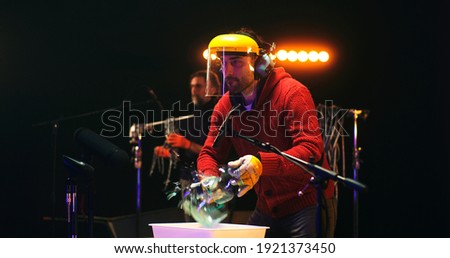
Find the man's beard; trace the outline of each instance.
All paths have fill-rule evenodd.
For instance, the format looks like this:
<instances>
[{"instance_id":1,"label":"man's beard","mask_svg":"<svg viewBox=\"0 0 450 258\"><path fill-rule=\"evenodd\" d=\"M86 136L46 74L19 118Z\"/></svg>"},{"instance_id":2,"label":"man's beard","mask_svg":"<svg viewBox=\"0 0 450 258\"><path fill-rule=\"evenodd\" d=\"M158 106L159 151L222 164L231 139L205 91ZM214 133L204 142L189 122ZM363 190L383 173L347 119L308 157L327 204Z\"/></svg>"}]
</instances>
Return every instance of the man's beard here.
<instances>
[{"instance_id":1,"label":"man's beard","mask_svg":"<svg viewBox=\"0 0 450 258\"><path fill-rule=\"evenodd\" d=\"M238 93L242 91L242 85L239 79L234 77L229 76L229 77L226 78L226 86L230 93Z\"/></svg>"},{"instance_id":2,"label":"man's beard","mask_svg":"<svg viewBox=\"0 0 450 258\"><path fill-rule=\"evenodd\" d=\"M238 78L232 76L228 76L225 80L225 83L228 91L233 94L240 93L241 93L246 89L252 85L253 81L251 80L246 80L246 77Z\"/></svg>"},{"instance_id":3,"label":"man's beard","mask_svg":"<svg viewBox=\"0 0 450 258\"><path fill-rule=\"evenodd\" d=\"M195 95L191 97L191 99L194 105L197 106L202 106L208 102L208 101L205 100L198 96Z\"/></svg>"}]
</instances>

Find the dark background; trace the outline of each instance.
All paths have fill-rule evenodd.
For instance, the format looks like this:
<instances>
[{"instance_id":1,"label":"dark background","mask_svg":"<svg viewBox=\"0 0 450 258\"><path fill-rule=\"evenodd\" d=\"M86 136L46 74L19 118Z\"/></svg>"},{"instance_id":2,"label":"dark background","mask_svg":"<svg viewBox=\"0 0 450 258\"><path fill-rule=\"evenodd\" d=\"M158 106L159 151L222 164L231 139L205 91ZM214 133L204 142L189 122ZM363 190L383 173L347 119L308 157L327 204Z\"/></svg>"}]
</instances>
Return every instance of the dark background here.
<instances>
[{"instance_id":1,"label":"dark background","mask_svg":"<svg viewBox=\"0 0 450 258\"><path fill-rule=\"evenodd\" d=\"M344 108L369 109L371 115L365 120L359 120L359 144L362 148L360 181L369 186L369 191L360 195L360 237L450 237L450 177L448 104L449 94L449 3L442 1L419 3L384 1L366 1L362 4L348 1L228 1L173 1L61 1L43 4L34 2L3 1L0 11L0 81L2 118L1 237L41 237L50 235L48 224L42 222L43 216L65 217L64 191L66 172L61 160L62 153L80 159L81 152L72 137L76 128L87 127L98 133L103 129L99 110L121 106L123 99L138 105L136 109L159 110L154 102L149 101L148 88L153 89L166 109L177 100L189 102L188 77L191 72L207 67L201 55L212 37L246 26L251 27L269 41L316 39L331 45L336 51L336 60L326 69L315 71L300 67L287 67L289 73L308 87L317 103L333 100L334 104ZM132 214L135 210L135 173L131 166L125 171L115 171L99 160L92 160L96 170L95 215L108 217ZM162 177L150 178L146 169L142 175L142 211L162 209L170 206L161 190ZM340 186L339 216L336 237L352 237L352 191ZM153 146L162 143L160 139L146 139L144 162L148 164ZM116 137L109 140L129 153L128 137ZM251 208L252 196L241 201L241 206ZM57 135L51 133L53 121L59 121ZM351 154L351 138L347 138L347 160ZM346 129L352 133L352 120L346 122ZM347 175L351 175L351 163L347 163ZM125 123L125 134L129 126Z\"/></svg>"}]
</instances>

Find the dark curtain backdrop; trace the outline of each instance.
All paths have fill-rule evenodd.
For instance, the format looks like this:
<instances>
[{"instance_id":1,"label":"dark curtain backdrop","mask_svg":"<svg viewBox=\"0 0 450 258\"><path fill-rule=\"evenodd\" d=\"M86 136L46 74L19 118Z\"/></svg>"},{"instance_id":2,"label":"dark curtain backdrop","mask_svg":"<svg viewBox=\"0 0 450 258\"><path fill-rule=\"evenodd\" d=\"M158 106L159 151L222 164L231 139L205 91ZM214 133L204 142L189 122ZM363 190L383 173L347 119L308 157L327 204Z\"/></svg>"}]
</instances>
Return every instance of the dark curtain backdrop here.
<instances>
[{"instance_id":1,"label":"dark curtain backdrop","mask_svg":"<svg viewBox=\"0 0 450 258\"><path fill-rule=\"evenodd\" d=\"M399 3L388 1L366 1L362 3L335 1L227 1L226 5L216 2L171 0L166 1L63 1L52 3L5 1L0 9L0 78L2 121L1 237L41 237L50 235L50 228L41 218L55 215L62 218L66 217L64 196L67 173L61 161L62 154L81 159L81 150L74 141L73 134L77 128L86 127L98 132L105 128L101 115L104 109L120 108L125 100L132 102L132 112L151 110L155 112L155 121L160 119L159 107L147 92L152 88L166 110L176 101L186 104L189 100L189 74L207 66L201 55L211 38L220 33L226 33L244 26L251 27L269 41L278 41L314 39L329 43L336 51L336 59L329 68L318 71L289 66L285 69L309 88L317 104L330 100L342 108L369 109L371 115L365 120L359 120L359 144L362 148L360 180L369 186L369 191L360 195L360 237L449 237L450 166L449 151L449 49L449 3L442 1ZM91 161L95 168L95 216L111 217L135 213L135 192L136 174L132 166L122 171L115 171L96 157ZM162 176L148 177L148 169L153 147L163 141L159 138L145 138L144 165L142 176L142 210L149 211L165 208L175 204L166 201L161 188ZM339 213L336 237L352 237L352 191L340 185ZM128 135L129 117L122 117L123 133L108 139L131 155ZM351 137L346 141L347 175L351 175ZM252 207L254 199L250 196L240 201L243 207ZM352 121L346 120L346 128L352 133Z\"/></svg>"}]
</instances>

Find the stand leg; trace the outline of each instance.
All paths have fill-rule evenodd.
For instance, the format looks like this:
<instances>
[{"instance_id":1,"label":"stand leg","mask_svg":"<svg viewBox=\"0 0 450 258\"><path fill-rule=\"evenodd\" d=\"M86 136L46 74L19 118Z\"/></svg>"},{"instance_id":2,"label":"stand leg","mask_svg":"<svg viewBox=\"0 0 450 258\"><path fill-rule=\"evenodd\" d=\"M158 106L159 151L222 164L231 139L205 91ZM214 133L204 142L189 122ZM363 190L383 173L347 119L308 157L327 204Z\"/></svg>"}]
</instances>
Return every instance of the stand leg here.
<instances>
[{"instance_id":1,"label":"stand leg","mask_svg":"<svg viewBox=\"0 0 450 258\"><path fill-rule=\"evenodd\" d=\"M56 231L55 227L56 211L56 173L57 168L56 164L57 150L57 146L58 130L59 126L58 122L55 122L52 126L52 149L53 153L52 158L52 190L51 194L52 208L52 236L55 237Z\"/></svg>"},{"instance_id":2,"label":"stand leg","mask_svg":"<svg viewBox=\"0 0 450 258\"><path fill-rule=\"evenodd\" d=\"M353 237L356 238L359 236L359 227L358 229L359 221L359 208L358 201L359 203L358 195L358 191L354 190L353 193L354 200L353 211Z\"/></svg>"},{"instance_id":3,"label":"stand leg","mask_svg":"<svg viewBox=\"0 0 450 258\"><path fill-rule=\"evenodd\" d=\"M69 236L71 238L77 238L78 234L77 229L77 186L71 183L68 183L66 187L66 195L67 213L67 217Z\"/></svg>"},{"instance_id":4,"label":"stand leg","mask_svg":"<svg viewBox=\"0 0 450 258\"><path fill-rule=\"evenodd\" d=\"M322 196L322 190L320 184L318 185L315 185L317 194L317 203L316 222L316 237L322 237ZM315 183L317 184L317 182Z\"/></svg>"},{"instance_id":5,"label":"stand leg","mask_svg":"<svg viewBox=\"0 0 450 258\"><path fill-rule=\"evenodd\" d=\"M135 227L136 231L136 237L140 237L140 225L141 203L141 167L142 163L141 158L142 153L141 148L141 132L139 126L133 126L138 131L133 131L131 135L133 135L132 140L129 142L133 144L132 153L134 153L134 166L136 169L136 223ZM151 168L150 176L153 172L154 161ZM152 159L155 160L155 154Z\"/></svg>"},{"instance_id":6,"label":"stand leg","mask_svg":"<svg viewBox=\"0 0 450 258\"><path fill-rule=\"evenodd\" d=\"M353 167L353 178L356 182L358 180L359 158L359 150L357 144L357 122L358 116L361 112L354 112L354 140ZM357 190L353 190L353 237L357 238L358 236L359 238L359 205L358 192Z\"/></svg>"},{"instance_id":7,"label":"stand leg","mask_svg":"<svg viewBox=\"0 0 450 258\"><path fill-rule=\"evenodd\" d=\"M140 222L141 204L141 169L139 168L138 167L137 171L136 198L136 236L139 237L140 237Z\"/></svg>"},{"instance_id":8,"label":"stand leg","mask_svg":"<svg viewBox=\"0 0 450 258\"><path fill-rule=\"evenodd\" d=\"M88 229L89 237L92 238L94 237L94 232L93 228L94 224L93 206L93 187L92 185L88 185L87 189L88 191L87 196L88 194Z\"/></svg>"}]
</instances>

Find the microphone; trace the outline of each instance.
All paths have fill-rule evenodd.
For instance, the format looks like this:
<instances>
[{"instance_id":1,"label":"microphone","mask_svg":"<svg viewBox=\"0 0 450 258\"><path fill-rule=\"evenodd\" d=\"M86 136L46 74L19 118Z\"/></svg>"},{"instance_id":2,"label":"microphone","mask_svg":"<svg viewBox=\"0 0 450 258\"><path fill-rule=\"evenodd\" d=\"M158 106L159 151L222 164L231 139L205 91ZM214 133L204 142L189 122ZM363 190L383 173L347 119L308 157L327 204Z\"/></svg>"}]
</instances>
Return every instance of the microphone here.
<instances>
[{"instance_id":1,"label":"microphone","mask_svg":"<svg viewBox=\"0 0 450 258\"><path fill-rule=\"evenodd\" d=\"M93 178L94 168L90 165L86 163L79 161L65 155L63 155L63 162L66 167L69 168L72 173L74 173L70 175L79 176L81 176L85 179L90 180Z\"/></svg>"},{"instance_id":2,"label":"microphone","mask_svg":"<svg viewBox=\"0 0 450 258\"><path fill-rule=\"evenodd\" d=\"M231 116L233 112L240 108L241 104L237 104L229 111L222 123L218 130L218 133L213 143L213 148L217 148L221 141L225 133L226 127Z\"/></svg>"},{"instance_id":3,"label":"microphone","mask_svg":"<svg viewBox=\"0 0 450 258\"><path fill-rule=\"evenodd\" d=\"M91 154L96 155L102 159L105 163L115 168L122 169L128 164L129 160L128 154L123 150L113 144L99 135L95 133L89 129L85 128L80 128L75 131L74 136L75 141L83 148Z\"/></svg>"}]
</instances>

